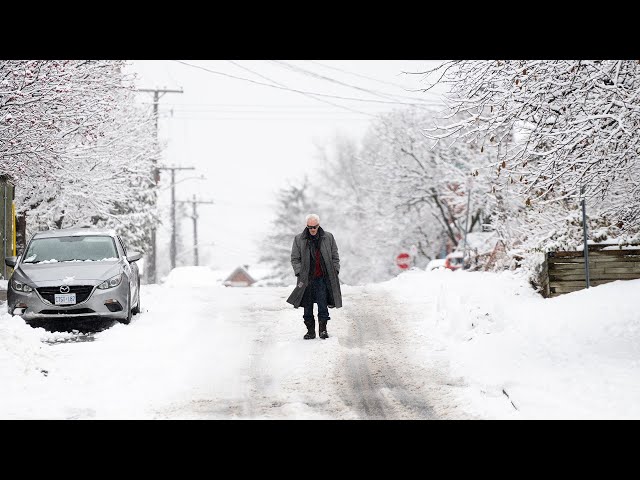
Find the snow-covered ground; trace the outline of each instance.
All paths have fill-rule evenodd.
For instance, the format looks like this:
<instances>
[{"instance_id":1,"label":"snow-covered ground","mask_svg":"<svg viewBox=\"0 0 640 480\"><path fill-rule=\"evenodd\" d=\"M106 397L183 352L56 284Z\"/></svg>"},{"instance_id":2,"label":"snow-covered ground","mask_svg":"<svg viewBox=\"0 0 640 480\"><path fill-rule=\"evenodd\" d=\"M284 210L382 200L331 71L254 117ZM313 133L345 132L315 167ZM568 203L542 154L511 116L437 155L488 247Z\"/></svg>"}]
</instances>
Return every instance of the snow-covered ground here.
<instances>
[{"instance_id":1,"label":"snow-covered ground","mask_svg":"<svg viewBox=\"0 0 640 480\"><path fill-rule=\"evenodd\" d=\"M142 312L128 325L116 324L95 334L52 332L27 326L21 318L7 315L5 302L0 302L0 418L7 419L164 419L183 418L228 419L300 419L437 418L441 419L640 418L640 316L635 300L640 280L620 281L550 299L535 294L521 275L510 272L497 273L410 270L387 282L362 286L343 286L344 308L330 310L329 339L303 340L302 309L294 309L284 301L292 288L267 287L233 288L220 285L224 276L205 267L184 267L173 270L161 285L142 285Z\"/></svg>"}]
</instances>

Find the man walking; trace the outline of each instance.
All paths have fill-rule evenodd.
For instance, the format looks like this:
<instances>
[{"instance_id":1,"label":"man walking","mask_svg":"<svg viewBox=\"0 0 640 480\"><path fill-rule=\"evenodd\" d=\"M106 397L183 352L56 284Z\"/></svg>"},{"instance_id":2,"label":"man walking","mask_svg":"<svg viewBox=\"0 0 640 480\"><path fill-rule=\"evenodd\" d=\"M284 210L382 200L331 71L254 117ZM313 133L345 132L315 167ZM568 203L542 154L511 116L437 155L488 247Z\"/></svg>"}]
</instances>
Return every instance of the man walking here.
<instances>
[{"instance_id":1,"label":"man walking","mask_svg":"<svg viewBox=\"0 0 640 480\"><path fill-rule=\"evenodd\" d=\"M340 269L338 249L333 234L320 228L320 217L316 214L309 214L306 218L306 226L303 232L295 236L292 247L291 256L291 263L297 279L297 284L287 301L296 308L304 306L303 320L308 330L303 339L312 339L316 338L315 327L315 319L313 313L313 304L318 303L318 313L319 335L322 339L328 338L327 323L330 319L328 308L340 308L342 304L341 290L338 276Z\"/></svg>"}]
</instances>

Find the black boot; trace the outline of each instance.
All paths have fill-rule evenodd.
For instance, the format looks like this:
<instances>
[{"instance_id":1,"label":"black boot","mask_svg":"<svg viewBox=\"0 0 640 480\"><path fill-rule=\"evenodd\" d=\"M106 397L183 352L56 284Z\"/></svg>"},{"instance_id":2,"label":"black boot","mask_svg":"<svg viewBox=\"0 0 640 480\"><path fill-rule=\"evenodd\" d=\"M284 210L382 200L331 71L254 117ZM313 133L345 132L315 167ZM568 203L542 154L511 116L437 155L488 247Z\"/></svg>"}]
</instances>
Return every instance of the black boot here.
<instances>
[{"instance_id":1,"label":"black boot","mask_svg":"<svg viewBox=\"0 0 640 480\"><path fill-rule=\"evenodd\" d=\"M321 339L325 339L329 337L327 331L327 320L323 320L319 319L319 335Z\"/></svg>"},{"instance_id":2,"label":"black boot","mask_svg":"<svg viewBox=\"0 0 640 480\"><path fill-rule=\"evenodd\" d=\"M304 336L303 338L306 339L314 339L316 338L315 327L315 319L311 319L313 320L304 320L304 322L307 328L307 332Z\"/></svg>"}]
</instances>

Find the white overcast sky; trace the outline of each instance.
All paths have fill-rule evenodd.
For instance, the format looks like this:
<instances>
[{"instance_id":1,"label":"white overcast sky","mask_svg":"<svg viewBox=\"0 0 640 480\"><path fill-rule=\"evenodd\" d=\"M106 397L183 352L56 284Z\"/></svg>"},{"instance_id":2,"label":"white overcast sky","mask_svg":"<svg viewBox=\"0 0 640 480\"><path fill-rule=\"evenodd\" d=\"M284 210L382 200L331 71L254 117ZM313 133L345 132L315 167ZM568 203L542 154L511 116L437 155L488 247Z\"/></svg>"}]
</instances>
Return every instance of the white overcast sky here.
<instances>
[{"instance_id":1,"label":"white overcast sky","mask_svg":"<svg viewBox=\"0 0 640 480\"><path fill-rule=\"evenodd\" d=\"M383 102L389 100L389 95L415 97L423 100L438 99L434 94L407 91L425 86L424 76L402 73L423 71L440 63L432 60L307 60L283 61L288 65L266 60L207 60L171 61L131 61L131 70L138 74L137 87L143 88L183 89L183 94L168 93L160 99L159 137L168 143L162 163L169 166L197 167L195 171L177 171L176 199L191 200L194 194L200 200L215 201L213 205L198 205L198 235L201 265L230 269L240 264L255 264L261 254L258 250L261 238L268 232L273 217L276 192L290 182L297 182L317 165L315 144L327 142L339 132L359 140L365 133L372 115L402 106ZM167 221L158 234L158 265L159 279L168 272L170 172L163 172L161 182L163 193L158 206L165 209ZM239 78L319 94L374 100L369 102L322 97L324 101L340 105L345 108L329 104L304 94L257 84ZM184 244L191 247L193 243L193 222L187 217L181 230ZM139 101L151 103L152 93L139 93ZM348 87L325 79L317 78L314 73L352 86ZM182 255L192 263L192 251L181 251ZM192 179L203 174L206 180ZM377 93L365 92L356 88L371 90Z\"/></svg>"}]
</instances>

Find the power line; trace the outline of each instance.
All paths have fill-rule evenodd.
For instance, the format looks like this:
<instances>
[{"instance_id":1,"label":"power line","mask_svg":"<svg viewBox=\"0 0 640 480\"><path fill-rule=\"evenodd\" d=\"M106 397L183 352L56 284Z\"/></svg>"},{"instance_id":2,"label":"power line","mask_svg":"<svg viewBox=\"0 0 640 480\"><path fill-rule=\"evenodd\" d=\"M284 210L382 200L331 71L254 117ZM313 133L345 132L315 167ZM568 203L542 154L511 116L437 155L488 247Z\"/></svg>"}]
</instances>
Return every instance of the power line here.
<instances>
[{"instance_id":1,"label":"power line","mask_svg":"<svg viewBox=\"0 0 640 480\"><path fill-rule=\"evenodd\" d=\"M278 114L303 115L347 115L351 113L355 113L359 115L366 113L369 117L388 112L388 109L383 109L377 108L364 112L351 109L347 111L325 108L320 106L316 108L307 106L304 108L289 108L285 106L263 106L266 108L260 108L260 105L256 106L248 105L244 108L194 108L196 104L182 106L181 104L172 104L170 111L163 111L160 115L167 115L172 117L176 114L186 114L193 113L197 114L214 113L218 113L234 115L253 114L271 115Z\"/></svg>"},{"instance_id":2,"label":"power line","mask_svg":"<svg viewBox=\"0 0 640 480\"><path fill-rule=\"evenodd\" d=\"M246 107L259 108L257 107L266 108L302 108L306 109L310 108L309 105L297 104L237 104L215 103L182 103L164 102L163 105L184 106L195 106L218 107ZM141 102L141 104L146 105L153 105L149 102ZM316 106L315 108L325 108L327 107Z\"/></svg>"},{"instance_id":3,"label":"power line","mask_svg":"<svg viewBox=\"0 0 640 480\"><path fill-rule=\"evenodd\" d=\"M343 82L339 80L316 73L288 63L286 62L274 60L270 62L281 65L294 71L300 73L327 81L371 94L383 98L394 100L398 98L406 98L415 101L424 103L425 100L407 96L388 94L381 92L364 88Z\"/></svg>"},{"instance_id":4,"label":"power line","mask_svg":"<svg viewBox=\"0 0 640 480\"><path fill-rule=\"evenodd\" d=\"M345 121L369 122L371 120L363 117L357 118L352 118L342 117L338 118L326 117L321 118L315 117L309 117L305 118L297 117L259 117L253 116L255 117L209 116L174 116L173 119L178 120L202 121L217 120L239 120L243 121L256 120L271 121L275 120L290 121L299 121L303 120L308 121L320 121L318 122L334 120Z\"/></svg>"},{"instance_id":5,"label":"power line","mask_svg":"<svg viewBox=\"0 0 640 480\"><path fill-rule=\"evenodd\" d=\"M336 67L331 66L312 60L305 60L307 61L321 66L325 68L345 73L359 77L377 82L397 87L402 89L406 91L413 91L406 88L405 86L391 82L378 79L360 74ZM433 92L423 92L433 95L438 95ZM417 91L422 91L421 89Z\"/></svg>"},{"instance_id":6,"label":"power line","mask_svg":"<svg viewBox=\"0 0 640 480\"><path fill-rule=\"evenodd\" d=\"M348 97L311 92L270 84L249 79L209 69L208 68L178 60L174 60L174 61L188 66L206 71L210 73L234 79L241 80L259 85L266 86L273 88L318 96L323 97L355 101L374 103L419 106L424 106L426 105L406 102L392 101L377 100Z\"/></svg>"},{"instance_id":7,"label":"power line","mask_svg":"<svg viewBox=\"0 0 640 480\"><path fill-rule=\"evenodd\" d=\"M349 113L333 110L315 110L311 109L303 110L289 110L285 109L275 110L244 110L222 109L209 108L197 109L186 108L184 109L175 107L171 109L175 113L212 113L210 112L221 113L239 114L250 113L277 114L291 113L292 114L303 114L307 113L312 114L342 114ZM382 113L387 110L376 110L373 112L368 113ZM357 114L361 112L353 112Z\"/></svg>"},{"instance_id":8,"label":"power line","mask_svg":"<svg viewBox=\"0 0 640 480\"><path fill-rule=\"evenodd\" d=\"M290 121L297 122L301 121L322 122L371 122L370 116L364 116L347 112L322 112L318 113L308 112L297 113L293 112L288 113L284 112L257 112L250 114L242 112L217 112L213 111L203 112L195 112L177 111L172 115L171 119L175 121L219 121L233 120L242 121Z\"/></svg>"},{"instance_id":9,"label":"power line","mask_svg":"<svg viewBox=\"0 0 640 480\"><path fill-rule=\"evenodd\" d=\"M359 113L370 116L374 116L374 115L346 107L317 97L311 94L303 93L303 95L307 96L315 100L345 109L354 112ZM286 88L289 88L283 84L275 81L248 68L241 65L236 62L229 60L229 62L245 70L271 82Z\"/></svg>"}]
</instances>

